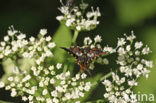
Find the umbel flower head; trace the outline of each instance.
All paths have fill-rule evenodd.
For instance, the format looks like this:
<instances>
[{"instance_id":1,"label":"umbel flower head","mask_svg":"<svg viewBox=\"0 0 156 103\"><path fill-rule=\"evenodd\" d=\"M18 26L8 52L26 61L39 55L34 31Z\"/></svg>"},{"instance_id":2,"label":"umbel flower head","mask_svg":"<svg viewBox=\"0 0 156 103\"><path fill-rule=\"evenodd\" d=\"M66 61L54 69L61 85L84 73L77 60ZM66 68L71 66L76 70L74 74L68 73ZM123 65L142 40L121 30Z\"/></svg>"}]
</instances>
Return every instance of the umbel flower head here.
<instances>
[{"instance_id":1,"label":"umbel flower head","mask_svg":"<svg viewBox=\"0 0 156 103\"><path fill-rule=\"evenodd\" d=\"M85 4L83 3L79 6L75 6L72 8L68 6L64 5L61 1L62 6L59 9L62 14L62 15L56 17L56 19L63 23L68 27L69 27L74 30L81 31L89 31L95 28L96 28L96 27L99 23L99 21L97 20L99 16L100 18L101 14L99 10L99 9L98 7L95 11L92 6L91 9L92 11L86 13L86 16L84 13L85 9L83 5Z\"/></svg>"},{"instance_id":2,"label":"umbel flower head","mask_svg":"<svg viewBox=\"0 0 156 103\"><path fill-rule=\"evenodd\" d=\"M130 36L125 35L125 37L123 38L119 38L118 41L116 51L118 55L116 62L119 66L119 67L117 70L117 72L112 72L112 78L111 80L107 79L104 80L103 83L106 89L106 93L104 93L104 98L106 98L112 103L130 103L128 102L134 103L138 103L137 99L136 94L133 93L133 87L137 86L138 84L137 80L142 76L146 76L144 77L148 78L150 72L149 68L153 68L152 67L153 62L145 59L144 60L143 55L147 55L147 54L151 53L151 51L148 46L144 46L142 42L135 42L135 38L136 38L133 32L132 33Z\"/></svg>"},{"instance_id":3,"label":"umbel flower head","mask_svg":"<svg viewBox=\"0 0 156 103\"><path fill-rule=\"evenodd\" d=\"M88 76L84 73L80 74L79 73L72 77L69 71L65 71L63 72L64 65L60 63L52 64L47 65L47 59L53 59L54 56L52 52L56 45L52 40L52 36L46 36L47 32L47 30L45 29L41 29L39 33L38 38L32 37L29 38L29 40L26 40L26 35L16 30L12 27L8 30L8 35L4 37L4 41L1 42L0 48L1 48L0 52L1 58L5 61L10 60L13 64L12 68L12 72L7 76L7 81L5 82L0 81L0 88L3 88L5 85L5 89L11 91L11 95L12 97L21 96L23 101L28 101L31 103L35 102L56 103L65 103L68 101L75 100L75 102L78 102L79 98L83 98L84 97L86 92L87 92L91 89L92 85L93 84L89 81L84 81L87 77ZM31 64L28 69L23 69L20 63L19 63L15 61L22 60L26 58L29 62L30 60L34 63Z\"/></svg>"}]
</instances>

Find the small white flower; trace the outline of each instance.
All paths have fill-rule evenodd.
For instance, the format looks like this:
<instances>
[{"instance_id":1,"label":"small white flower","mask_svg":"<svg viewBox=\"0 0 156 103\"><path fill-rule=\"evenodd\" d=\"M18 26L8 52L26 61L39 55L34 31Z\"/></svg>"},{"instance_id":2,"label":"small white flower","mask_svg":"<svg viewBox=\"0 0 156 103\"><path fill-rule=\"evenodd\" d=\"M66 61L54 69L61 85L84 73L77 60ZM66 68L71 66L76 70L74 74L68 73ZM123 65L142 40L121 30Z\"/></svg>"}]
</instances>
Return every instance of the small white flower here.
<instances>
[{"instance_id":1,"label":"small white flower","mask_svg":"<svg viewBox=\"0 0 156 103\"><path fill-rule=\"evenodd\" d=\"M56 89L58 92L63 92L64 91L63 87L59 86L57 86Z\"/></svg>"},{"instance_id":2,"label":"small white flower","mask_svg":"<svg viewBox=\"0 0 156 103\"><path fill-rule=\"evenodd\" d=\"M47 98L46 101L46 103L52 103L52 100L49 98Z\"/></svg>"},{"instance_id":3,"label":"small white flower","mask_svg":"<svg viewBox=\"0 0 156 103\"><path fill-rule=\"evenodd\" d=\"M89 82L87 82L85 87L84 88L85 91L89 91L91 87L91 83Z\"/></svg>"},{"instance_id":4,"label":"small white flower","mask_svg":"<svg viewBox=\"0 0 156 103\"><path fill-rule=\"evenodd\" d=\"M55 18L59 21L63 20L65 18L62 16L58 16Z\"/></svg>"},{"instance_id":5,"label":"small white flower","mask_svg":"<svg viewBox=\"0 0 156 103\"><path fill-rule=\"evenodd\" d=\"M0 88L3 88L5 85L1 80L0 83Z\"/></svg>"},{"instance_id":6,"label":"small white flower","mask_svg":"<svg viewBox=\"0 0 156 103\"><path fill-rule=\"evenodd\" d=\"M53 98L53 102L55 103L59 103L59 100L57 98Z\"/></svg>"},{"instance_id":7,"label":"small white flower","mask_svg":"<svg viewBox=\"0 0 156 103\"><path fill-rule=\"evenodd\" d=\"M50 72L51 71L54 70L54 66L53 65L49 67Z\"/></svg>"},{"instance_id":8,"label":"small white flower","mask_svg":"<svg viewBox=\"0 0 156 103\"><path fill-rule=\"evenodd\" d=\"M91 41L90 37L86 37L84 40L84 44L86 45L90 45L92 43L92 39Z\"/></svg>"},{"instance_id":9,"label":"small white flower","mask_svg":"<svg viewBox=\"0 0 156 103\"><path fill-rule=\"evenodd\" d=\"M137 68L138 70L142 70L143 69L143 65L142 64L138 64Z\"/></svg>"},{"instance_id":10,"label":"small white flower","mask_svg":"<svg viewBox=\"0 0 156 103\"><path fill-rule=\"evenodd\" d=\"M117 51L111 47L105 46L107 47L104 47L103 51L111 53L113 53Z\"/></svg>"},{"instance_id":11,"label":"small white flower","mask_svg":"<svg viewBox=\"0 0 156 103\"><path fill-rule=\"evenodd\" d=\"M52 77L52 79L50 79L50 83L53 84L55 83L55 81Z\"/></svg>"},{"instance_id":12,"label":"small white flower","mask_svg":"<svg viewBox=\"0 0 156 103\"><path fill-rule=\"evenodd\" d=\"M43 87L44 85L42 81L39 82L39 87Z\"/></svg>"},{"instance_id":13,"label":"small white flower","mask_svg":"<svg viewBox=\"0 0 156 103\"><path fill-rule=\"evenodd\" d=\"M28 101L32 101L34 97L30 95L29 95L28 99L30 100Z\"/></svg>"},{"instance_id":14,"label":"small white flower","mask_svg":"<svg viewBox=\"0 0 156 103\"><path fill-rule=\"evenodd\" d=\"M71 20L73 19L68 19L66 22L66 26L69 26L67 27L71 26L73 21Z\"/></svg>"},{"instance_id":15,"label":"small white flower","mask_svg":"<svg viewBox=\"0 0 156 103\"><path fill-rule=\"evenodd\" d=\"M108 80L104 80L102 83L107 86L111 86L111 82Z\"/></svg>"},{"instance_id":16,"label":"small white flower","mask_svg":"<svg viewBox=\"0 0 156 103\"><path fill-rule=\"evenodd\" d=\"M151 52L149 46L148 48L147 46L143 48L142 53L143 54L145 55L150 53Z\"/></svg>"},{"instance_id":17,"label":"small white flower","mask_svg":"<svg viewBox=\"0 0 156 103\"><path fill-rule=\"evenodd\" d=\"M81 26L77 26L76 28L79 32L81 30Z\"/></svg>"},{"instance_id":18,"label":"small white flower","mask_svg":"<svg viewBox=\"0 0 156 103\"><path fill-rule=\"evenodd\" d=\"M109 96L108 92L107 94L106 92L104 95L105 98L108 98Z\"/></svg>"},{"instance_id":19,"label":"small white flower","mask_svg":"<svg viewBox=\"0 0 156 103\"><path fill-rule=\"evenodd\" d=\"M45 89L42 91L42 95L46 95L48 93L47 89Z\"/></svg>"},{"instance_id":20,"label":"small white flower","mask_svg":"<svg viewBox=\"0 0 156 103\"><path fill-rule=\"evenodd\" d=\"M10 90L11 88L11 86L7 86L6 85L5 90Z\"/></svg>"},{"instance_id":21,"label":"small white flower","mask_svg":"<svg viewBox=\"0 0 156 103\"><path fill-rule=\"evenodd\" d=\"M101 36L97 35L94 39L95 42L101 42L102 41Z\"/></svg>"},{"instance_id":22,"label":"small white flower","mask_svg":"<svg viewBox=\"0 0 156 103\"><path fill-rule=\"evenodd\" d=\"M26 36L26 35L21 33L21 34L16 37L20 40L21 40L27 37Z\"/></svg>"},{"instance_id":23,"label":"small white flower","mask_svg":"<svg viewBox=\"0 0 156 103\"><path fill-rule=\"evenodd\" d=\"M13 30L8 30L8 35L11 36L15 35L17 32L16 30L12 31Z\"/></svg>"},{"instance_id":24,"label":"small white flower","mask_svg":"<svg viewBox=\"0 0 156 103\"><path fill-rule=\"evenodd\" d=\"M138 51L135 51L135 55L138 55L136 56L140 55L140 51L136 50Z\"/></svg>"},{"instance_id":25,"label":"small white flower","mask_svg":"<svg viewBox=\"0 0 156 103\"><path fill-rule=\"evenodd\" d=\"M84 72L81 76L82 79L85 79L87 76Z\"/></svg>"},{"instance_id":26,"label":"small white flower","mask_svg":"<svg viewBox=\"0 0 156 103\"><path fill-rule=\"evenodd\" d=\"M32 76L29 75L25 76L22 80L22 82L25 82L31 79L31 77Z\"/></svg>"},{"instance_id":27,"label":"small white flower","mask_svg":"<svg viewBox=\"0 0 156 103\"><path fill-rule=\"evenodd\" d=\"M120 47L118 50L119 55L123 55L127 53L126 52L124 48Z\"/></svg>"},{"instance_id":28,"label":"small white flower","mask_svg":"<svg viewBox=\"0 0 156 103\"><path fill-rule=\"evenodd\" d=\"M68 100L71 99L71 94L70 93L66 93L65 96Z\"/></svg>"},{"instance_id":29,"label":"small white flower","mask_svg":"<svg viewBox=\"0 0 156 103\"><path fill-rule=\"evenodd\" d=\"M30 37L29 39L32 43L33 41L34 43L35 39L34 37Z\"/></svg>"},{"instance_id":30,"label":"small white flower","mask_svg":"<svg viewBox=\"0 0 156 103\"><path fill-rule=\"evenodd\" d=\"M84 93L83 92L79 92L79 95L82 97L84 97Z\"/></svg>"},{"instance_id":31,"label":"small white flower","mask_svg":"<svg viewBox=\"0 0 156 103\"><path fill-rule=\"evenodd\" d=\"M130 51L131 50L131 46L129 45L127 45L126 48L127 51Z\"/></svg>"},{"instance_id":32,"label":"small white flower","mask_svg":"<svg viewBox=\"0 0 156 103\"><path fill-rule=\"evenodd\" d=\"M59 69L63 66L61 65L63 64L57 63L56 68Z\"/></svg>"},{"instance_id":33,"label":"small white flower","mask_svg":"<svg viewBox=\"0 0 156 103\"><path fill-rule=\"evenodd\" d=\"M9 81L13 81L13 77L9 77L8 79Z\"/></svg>"},{"instance_id":34,"label":"small white flower","mask_svg":"<svg viewBox=\"0 0 156 103\"><path fill-rule=\"evenodd\" d=\"M51 96L55 97L59 96L58 95L57 91L52 91L51 94Z\"/></svg>"},{"instance_id":35,"label":"small white flower","mask_svg":"<svg viewBox=\"0 0 156 103\"><path fill-rule=\"evenodd\" d=\"M48 46L49 48L53 48L57 45L53 42L51 43L49 43Z\"/></svg>"},{"instance_id":36,"label":"small white flower","mask_svg":"<svg viewBox=\"0 0 156 103\"><path fill-rule=\"evenodd\" d=\"M51 37L49 35L47 38L46 36L46 40L48 43L51 39Z\"/></svg>"},{"instance_id":37,"label":"small white flower","mask_svg":"<svg viewBox=\"0 0 156 103\"><path fill-rule=\"evenodd\" d=\"M79 80L80 78L80 74L76 74L76 79Z\"/></svg>"},{"instance_id":38,"label":"small white flower","mask_svg":"<svg viewBox=\"0 0 156 103\"><path fill-rule=\"evenodd\" d=\"M7 45L6 44L5 42L0 42L0 43L3 47Z\"/></svg>"},{"instance_id":39,"label":"small white flower","mask_svg":"<svg viewBox=\"0 0 156 103\"><path fill-rule=\"evenodd\" d=\"M140 49L143 45L143 43L141 42L136 42L135 44L135 48L138 49Z\"/></svg>"},{"instance_id":40,"label":"small white flower","mask_svg":"<svg viewBox=\"0 0 156 103\"><path fill-rule=\"evenodd\" d=\"M75 103L80 103L80 101L76 101Z\"/></svg>"},{"instance_id":41,"label":"small white flower","mask_svg":"<svg viewBox=\"0 0 156 103\"><path fill-rule=\"evenodd\" d=\"M133 31L131 31L131 35L129 36L127 36L127 40L132 41L137 37L135 36Z\"/></svg>"},{"instance_id":42,"label":"small white flower","mask_svg":"<svg viewBox=\"0 0 156 103\"><path fill-rule=\"evenodd\" d=\"M118 46L122 46L126 44L124 43L126 43L124 38L118 38Z\"/></svg>"},{"instance_id":43,"label":"small white flower","mask_svg":"<svg viewBox=\"0 0 156 103\"><path fill-rule=\"evenodd\" d=\"M150 68L154 67L153 66L153 61L145 61L145 65Z\"/></svg>"},{"instance_id":44,"label":"small white flower","mask_svg":"<svg viewBox=\"0 0 156 103\"><path fill-rule=\"evenodd\" d=\"M4 39L4 41L9 41L9 36L5 36Z\"/></svg>"},{"instance_id":45,"label":"small white flower","mask_svg":"<svg viewBox=\"0 0 156 103\"><path fill-rule=\"evenodd\" d=\"M47 29L41 29L40 32L41 35L43 36L47 34Z\"/></svg>"},{"instance_id":46,"label":"small white flower","mask_svg":"<svg viewBox=\"0 0 156 103\"><path fill-rule=\"evenodd\" d=\"M17 94L16 90L14 89L12 90L11 91L11 97L15 97Z\"/></svg>"},{"instance_id":47,"label":"small white flower","mask_svg":"<svg viewBox=\"0 0 156 103\"><path fill-rule=\"evenodd\" d=\"M137 86L138 85L136 81L134 79L130 81L128 81L128 85L131 86Z\"/></svg>"},{"instance_id":48,"label":"small white flower","mask_svg":"<svg viewBox=\"0 0 156 103\"><path fill-rule=\"evenodd\" d=\"M25 101L29 100L28 99L26 96L22 96L22 100Z\"/></svg>"}]
</instances>

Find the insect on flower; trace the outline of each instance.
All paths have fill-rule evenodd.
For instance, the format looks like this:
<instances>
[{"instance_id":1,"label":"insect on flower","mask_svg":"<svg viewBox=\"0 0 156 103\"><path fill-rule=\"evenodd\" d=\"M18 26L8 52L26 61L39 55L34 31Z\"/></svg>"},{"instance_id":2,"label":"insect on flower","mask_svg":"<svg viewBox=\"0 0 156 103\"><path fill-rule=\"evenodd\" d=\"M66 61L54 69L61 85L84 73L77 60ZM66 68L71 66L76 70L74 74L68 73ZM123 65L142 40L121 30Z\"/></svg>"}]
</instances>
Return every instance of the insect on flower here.
<instances>
[{"instance_id":1,"label":"insect on flower","mask_svg":"<svg viewBox=\"0 0 156 103\"><path fill-rule=\"evenodd\" d=\"M73 46L69 48L61 47L63 49L73 56L76 60L76 62L80 67L80 72L82 72L84 70L88 72L90 74L91 74L89 70L89 67L92 62L97 58L100 56L104 56L110 53L106 52L103 52L100 48L94 47L96 48L91 48L88 46L81 47L77 46Z\"/></svg>"}]
</instances>

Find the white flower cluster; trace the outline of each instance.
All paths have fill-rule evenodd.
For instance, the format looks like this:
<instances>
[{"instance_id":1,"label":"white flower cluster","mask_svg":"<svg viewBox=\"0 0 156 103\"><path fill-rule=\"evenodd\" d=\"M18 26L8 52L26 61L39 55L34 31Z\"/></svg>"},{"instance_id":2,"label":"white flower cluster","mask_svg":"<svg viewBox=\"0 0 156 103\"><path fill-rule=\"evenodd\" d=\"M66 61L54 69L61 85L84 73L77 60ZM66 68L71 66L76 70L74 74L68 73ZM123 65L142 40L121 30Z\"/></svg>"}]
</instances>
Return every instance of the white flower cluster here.
<instances>
[{"instance_id":1,"label":"white flower cluster","mask_svg":"<svg viewBox=\"0 0 156 103\"><path fill-rule=\"evenodd\" d=\"M60 74L56 72L58 68L59 69L63 67L59 67L57 66L61 64L59 62L56 66L52 65L47 68L44 68L44 66L32 66L31 68L31 72L29 73L27 73L23 76L12 76L8 77L8 82L10 83L6 85L5 88L7 90L11 90L11 96L14 97L20 95L22 96L22 100L25 101L29 101L29 103L39 102L50 103L65 103L68 101L72 101L70 100L77 102L78 99L84 97L86 92L88 92L91 88L91 82L86 82L82 81L88 76L85 74L76 74L76 76L71 78L70 73L69 71L68 71L64 73L60 73ZM0 82L0 87L4 87L4 83L2 82Z\"/></svg>"},{"instance_id":2,"label":"white flower cluster","mask_svg":"<svg viewBox=\"0 0 156 103\"><path fill-rule=\"evenodd\" d=\"M55 18L61 22L65 23L66 26L71 28L72 29L79 31L86 31L94 29L99 23L99 21L97 20L99 16L101 16L99 9L98 7L97 10L94 10L92 6L92 10L91 12L87 12L85 16L84 16L83 12L85 11L80 8L82 7L78 7L76 6L72 8L71 8L67 6L65 6L62 2L62 6L59 9L63 15L59 16L58 16Z\"/></svg>"},{"instance_id":3,"label":"white flower cluster","mask_svg":"<svg viewBox=\"0 0 156 103\"><path fill-rule=\"evenodd\" d=\"M119 67L119 72L115 73L113 71L112 76L112 80L104 80L103 84L104 84L106 88L106 92L104 95L104 97L108 99L110 103L138 103L137 101L136 94L133 94L132 88L138 85L137 79L142 75L148 78L148 77L150 70L148 70L148 68L152 68L152 61L150 61L143 59L143 55L149 54L151 52L148 46L146 46L144 47L142 42L134 42L135 37L136 38L134 34L132 33L133 34L129 36L125 35L125 38L120 38L119 37L116 51L118 55L117 62L120 66Z\"/></svg>"},{"instance_id":4,"label":"white flower cluster","mask_svg":"<svg viewBox=\"0 0 156 103\"><path fill-rule=\"evenodd\" d=\"M84 73L80 74L76 74L75 77L72 77L69 71L65 72L61 72L63 71L63 66L60 62L55 65L48 64L48 63L47 59L52 59L53 55L52 50L56 45L53 41L52 43L52 38L49 36L44 36L48 33L46 29L41 29L38 38L32 37L29 38L29 40L26 40L26 35L21 33L21 32L14 30L12 26L8 31L8 36L5 37L3 42L1 42L1 47L0 45L1 50L0 54L2 59L6 58L16 62L14 65L15 65L13 72L9 75L6 82L4 82L0 81L0 88L6 87L5 88L6 90L10 90L11 92L10 96L11 95L12 97L21 96L23 101L29 101L29 103L39 102L50 103L65 103L70 101L78 103L80 98L83 98L87 92L91 89L91 82L86 82L83 80L87 78L87 75ZM22 69L20 65L18 65L17 58L14 59L13 57L19 57L21 61L21 58L26 59L26 58L34 61L34 64L30 66L31 67L27 70Z\"/></svg>"},{"instance_id":5,"label":"white flower cluster","mask_svg":"<svg viewBox=\"0 0 156 103\"><path fill-rule=\"evenodd\" d=\"M54 42L53 43L50 36L45 37L43 36L47 33L45 29L41 29L40 34L41 36L37 39L33 38L35 37L30 37L29 40L26 40L26 34L21 33L20 31L14 30L13 26L12 25L8 31L8 35L4 37L4 41L0 42L0 59L9 58L13 55L18 55L20 57L28 58L32 58L33 56L38 57L40 57L39 60L35 61L39 64L42 60L43 62L45 57L49 57L53 56L52 51L51 53L51 49L55 47L56 46ZM45 52L41 55L38 54L41 54L38 52ZM12 57L11 59L13 59Z\"/></svg>"}]
</instances>

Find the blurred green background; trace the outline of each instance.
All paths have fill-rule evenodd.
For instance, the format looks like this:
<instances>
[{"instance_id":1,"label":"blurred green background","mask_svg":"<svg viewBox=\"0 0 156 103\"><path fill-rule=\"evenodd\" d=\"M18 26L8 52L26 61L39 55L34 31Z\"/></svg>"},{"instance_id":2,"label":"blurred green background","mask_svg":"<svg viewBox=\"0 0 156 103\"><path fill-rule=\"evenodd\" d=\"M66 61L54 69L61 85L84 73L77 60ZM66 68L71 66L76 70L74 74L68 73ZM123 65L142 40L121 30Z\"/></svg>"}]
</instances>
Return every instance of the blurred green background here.
<instances>
[{"instance_id":1,"label":"blurred green background","mask_svg":"<svg viewBox=\"0 0 156 103\"><path fill-rule=\"evenodd\" d=\"M100 20L100 25L95 30L88 32L83 32L79 34L82 35L78 37L77 44L82 45L82 41L84 37L88 36L93 37L98 34L103 37L104 45L108 44L110 46L115 46L116 42L117 42L117 38L123 36L123 32L124 33L130 34L130 30L134 30L136 36L138 41L142 41L146 44L150 46L153 52L149 56L148 58L153 60L155 65L156 60L156 0L83 0L86 2L95 7L99 5L102 15L99 20ZM27 34L28 37L32 36L36 36L41 28L48 28L48 34L53 35L57 30L59 26L59 22L55 19L57 15L59 15L58 7L60 6L59 0L0 0L0 41L7 33L8 28L10 25L14 25L15 29L19 30ZM140 91L143 95L144 93L149 94L156 94L156 70L154 66L151 72L148 80L142 77L139 81L139 86L135 90L136 92ZM22 102L17 98L11 98L9 95L9 91L6 92L4 89L0 89L0 100L5 100L14 102L18 103ZM97 94L97 98L104 95L97 92L105 88L100 88L93 92ZM0 71L0 78L4 73L1 66ZM93 99L97 99L95 95ZM156 103L156 101L152 103ZM80 1L76 0L74 1Z\"/></svg>"}]
</instances>

